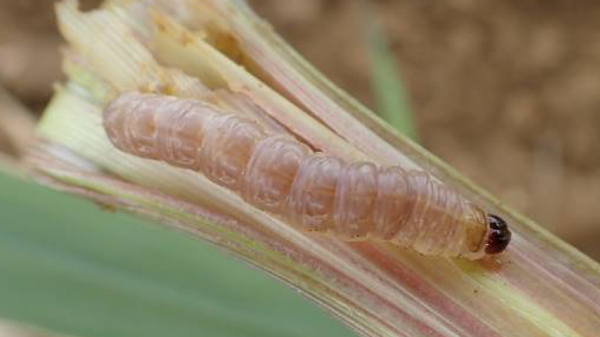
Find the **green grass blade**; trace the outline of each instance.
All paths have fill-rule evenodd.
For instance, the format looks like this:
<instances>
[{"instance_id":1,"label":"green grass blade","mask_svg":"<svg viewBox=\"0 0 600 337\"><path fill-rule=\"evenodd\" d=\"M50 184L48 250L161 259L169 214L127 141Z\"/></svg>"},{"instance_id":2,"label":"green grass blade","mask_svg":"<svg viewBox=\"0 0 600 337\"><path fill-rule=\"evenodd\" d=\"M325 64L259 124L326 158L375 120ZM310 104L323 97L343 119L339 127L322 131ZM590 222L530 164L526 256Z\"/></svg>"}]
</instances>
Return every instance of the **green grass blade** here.
<instances>
[{"instance_id":1,"label":"green grass blade","mask_svg":"<svg viewBox=\"0 0 600 337\"><path fill-rule=\"evenodd\" d=\"M208 245L162 227L143 222L127 215L104 212L91 203L61 194L0 174L0 317L68 334L80 336L149 336L262 336L350 336L351 332L285 286Z\"/></svg>"},{"instance_id":2,"label":"green grass blade","mask_svg":"<svg viewBox=\"0 0 600 337\"><path fill-rule=\"evenodd\" d=\"M363 1L364 15L366 24L365 31L369 59L372 91L376 104L378 114L395 128L402 133L414 140L417 141L417 131L409 103L408 96L402 81L399 76L400 72L393 52L390 48L388 40L383 27L372 5L367 1Z\"/></svg>"}]
</instances>

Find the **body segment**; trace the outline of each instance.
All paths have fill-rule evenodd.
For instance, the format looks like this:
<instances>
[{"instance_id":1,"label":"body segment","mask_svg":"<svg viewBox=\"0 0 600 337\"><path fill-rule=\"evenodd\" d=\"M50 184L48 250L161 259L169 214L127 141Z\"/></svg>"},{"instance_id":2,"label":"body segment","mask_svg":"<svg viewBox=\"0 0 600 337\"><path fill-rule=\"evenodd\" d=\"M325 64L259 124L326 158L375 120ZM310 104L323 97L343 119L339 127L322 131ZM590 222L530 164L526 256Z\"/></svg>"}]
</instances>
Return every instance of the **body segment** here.
<instances>
[{"instance_id":1,"label":"body segment","mask_svg":"<svg viewBox=\"0 0 600 337\"><path fill-rule=\"evenodd\" d=\"M248 202L260 209L287 218L292 225L307 231L330 233L344 240L380 239L411 248L426 255L459 256L474 259L502 251L510 238L510 233L501 219L487 214L452 189L435 180L428 173L414 170L407 171L399 167L380 167L368 162L347 162L339 158L318 153L289 135L270 133L252 120L236 114L222 112L202 102L148 94L128 93L114 101L104 110L104 126L109 139L118 149L140 157L163 161L172 165L200 172L212 181L237 193Z\"/></svg>"}]
</instances>

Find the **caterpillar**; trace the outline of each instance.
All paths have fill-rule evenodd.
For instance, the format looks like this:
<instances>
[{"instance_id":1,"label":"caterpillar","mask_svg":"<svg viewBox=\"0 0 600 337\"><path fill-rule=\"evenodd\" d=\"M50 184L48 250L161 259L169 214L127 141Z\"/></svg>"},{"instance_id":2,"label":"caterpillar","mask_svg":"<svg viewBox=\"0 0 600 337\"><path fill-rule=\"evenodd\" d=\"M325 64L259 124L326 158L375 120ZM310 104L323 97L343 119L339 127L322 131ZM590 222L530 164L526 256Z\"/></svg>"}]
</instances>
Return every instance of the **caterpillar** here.
<instances>
[{"instance_id":1,"label":"caterpillar","mask_svg":"<svg viewBox=\"0 0 600 337\"><path fill-rule=\"evenodd\" d=\"M121 151L143 158L162 161L174 166L202 173L213 182L231 190L259 209L283 218L296 227L310 232L327 233L346 241L382 240L429 255L475 259L502 252L508 244L512 235L505 221L496 215L485 213L481 208L465 199L453 189L434 179L431 174L418 170L406 170L400 167L379 167L369 162L347 162L337 157L317 152L288 134L270 132L254 120L238 114L224 112L202 101L135 92L123 93L103 110L103 127L111 143Z\"/></svg>"}]
</instances>

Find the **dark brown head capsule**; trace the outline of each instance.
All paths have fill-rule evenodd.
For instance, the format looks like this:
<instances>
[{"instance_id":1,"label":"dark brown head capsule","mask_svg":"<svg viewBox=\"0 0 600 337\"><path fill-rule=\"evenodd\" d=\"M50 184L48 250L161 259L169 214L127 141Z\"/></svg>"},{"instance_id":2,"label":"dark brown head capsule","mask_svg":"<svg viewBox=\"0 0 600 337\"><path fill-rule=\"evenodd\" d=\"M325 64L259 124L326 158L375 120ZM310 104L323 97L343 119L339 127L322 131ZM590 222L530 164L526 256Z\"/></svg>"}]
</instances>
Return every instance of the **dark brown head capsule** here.
<instances>
[{"instance_id":1,"label":"dark brown head capsule","mask_svg":"<svg viewBox=\"0 0 600 337\"><path fill-rule=\"evenodd\" d=\"M485 249L486 254L496 254L500 253L505 250L509 243L511 238L511 233L506 223L503 219L498 216L491 214L487 214L487 220L490 232L488 238Z\"/></svg>"}]
</instances>

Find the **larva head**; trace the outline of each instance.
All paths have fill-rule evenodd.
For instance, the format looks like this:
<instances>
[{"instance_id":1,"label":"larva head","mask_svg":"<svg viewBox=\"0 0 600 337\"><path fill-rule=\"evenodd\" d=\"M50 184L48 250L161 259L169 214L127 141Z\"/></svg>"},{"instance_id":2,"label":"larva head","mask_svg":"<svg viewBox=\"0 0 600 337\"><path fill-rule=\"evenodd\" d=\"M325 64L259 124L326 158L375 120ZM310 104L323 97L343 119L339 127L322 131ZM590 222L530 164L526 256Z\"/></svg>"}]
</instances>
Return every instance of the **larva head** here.
<instances>
[{"instance_id":1,"label":"larva head","mask_svg":"<svg viewBox=\"0 0 600 337\"><path fill-rule=\"evenodd\" d=\"M500 253L505 250L509 243L511 238L511 233L506 223L503 219L496 215L491 214L487 214L488 232L487 240L485 248L485 253L491 255Z\"/></svg>"}]
</instances>

